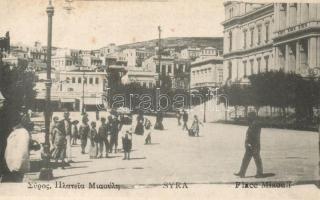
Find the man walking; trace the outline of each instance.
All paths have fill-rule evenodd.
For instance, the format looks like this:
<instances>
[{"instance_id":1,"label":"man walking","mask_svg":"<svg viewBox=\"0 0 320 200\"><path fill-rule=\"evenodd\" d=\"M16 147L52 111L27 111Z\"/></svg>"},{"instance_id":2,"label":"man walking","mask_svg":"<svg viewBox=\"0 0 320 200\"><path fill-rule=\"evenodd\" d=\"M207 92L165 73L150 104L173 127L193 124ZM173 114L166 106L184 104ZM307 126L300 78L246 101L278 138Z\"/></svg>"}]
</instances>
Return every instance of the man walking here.
<instances>
[{"instance_id":1,"label":"man walking","mask_svg":"<svg viewBox=\"0 0 320 200\"><path fill-rule=\"evenodd\" d=\"M102 117L101 116L100 122L101 120L101 124L98 130L98 134L100 139L99 142L99 153L98 157L101 158L103 155L103 146L105 146L106 155L105 153L106 159L108 156L109 147L108 136L108 130L106 122L106 118Z\"/></svg>"},{"instance_id":2,"label":"man walking","mask_svg":"<svg viewBox=\"0 0 320 200\"><path fill-rule=\"evenodd\" d=\"M183 111L183 123L182 130L188 130L187 121L188 123L188 114L184 109Z\"/></svg>"},{"instance_id":3,"label":"man walking","mask_svg":"<svg viewBox=\"0 0 320 200\"><path fill-rule=\"evenodd\" d=\"M246 134L245 145L245 149L246 149L242 162L240 170L237 174L236 172L235 175L241 177L241 178L245 177L245 174L251 159L253 156L257 169L256 178L259 178L263 176L263 170L262 161L260 155L260 140L261 128L257 122L256 119L256 115L254 112L250 112L252 113L249 113L248 118L249 126Z\"/></svg>"},{"instance_id":4,"label":"man walking","mask_svg":"<svg viewBox=\"0 0 320 200\"><path fill-rule=\"evenodd\" d=\"M119 132L121 129L122 125L118 119L117 113L113 113L115 114L112 114L111 127L110 134L111 132L110 145L110 151L108 152L112 153L113 146L115 146L114 154L115 153L117 152L118 142L118 136Z\"/></svg>"},{"instance_id":5,"label":"man walking","mask_svg":"<svg viewBox=\"0 0 320 200\"><path fill-rule=\"evenodd\" d=\"M81 153L84 154L85 154L85 151L87 143L88 136L90 129L89 125L88 124L89 119L88 119L87 115L84 115L82 118L82 124L80 126L79 130L79 134L81 142Z\"/></svg>"},{"instance_id":6,"label":"man walking","mask_svg":"<svg viewBox=\"0 0 320 200\"><path fill-rule=\"evenodd\" d=\"M70 113L67 111L65 111L64 114L64 120L63 118L62 122L64 126L63 133L66 137L67 144L66 147L66 156L68 163L73 162L72 160L71 149L71 126L70 117L69 119Z\"/></svg>"}]
</instances>

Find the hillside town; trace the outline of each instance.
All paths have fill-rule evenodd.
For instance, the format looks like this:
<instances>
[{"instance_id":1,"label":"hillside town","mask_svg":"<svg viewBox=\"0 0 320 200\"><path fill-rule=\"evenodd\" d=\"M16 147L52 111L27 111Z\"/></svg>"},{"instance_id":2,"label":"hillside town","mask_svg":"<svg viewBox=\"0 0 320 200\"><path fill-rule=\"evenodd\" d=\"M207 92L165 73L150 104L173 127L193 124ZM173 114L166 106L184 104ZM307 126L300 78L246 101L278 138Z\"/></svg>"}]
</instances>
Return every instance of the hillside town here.
<instances>
[{"instance_id":1,"label":"hillside town","mask_svg":"<svg viewBox=\"0 0 320 200\"><path fill-rule=\"evenodd\" d=\"M11 42L11 32L1 33L0 44L1 83L0 92L0 128L5 133L1 135L1 182L24 182L37 180L87 183L91 181L103 183L107 179L123 188L133 188L137 185L163 186L163 182L172 181L185 184L224 184L237 183L244 180L251 183L271 182L284 182L286 186L305 184L314 184L319 186L320 142L320 3L256 3L241 1L226 1L220 4L224 9L224 21L219 22L223 29L220 37L166 37L163 31L167 27L160 25L152 31L155 39L125 44L110 43L94 50L59 47L52 43L52 22L54 6L50 0L46 10L48 17L48 44L36 40L32 46ZM10 138L19 132L30 136L31 143L26 145L25 155L29 166L28 170L11 170L10 163L16 164L10 155L19 154Z\"/></svg>"},{"instance_id":2,"label":"hillside town","mask_svg":"<svg viewBox=\"0 0 320 200\"><path fill-rule=\"evenodd\" d=\"M51 62L52 70L52 93L51 95L52 107L55 111L66 109L73 111L81 111L83 105L90 111L96 111L96 102L102 102L102 96L111 85L109 77L119 77L113 84L132 83L137 83L143 87L148 88L152 88L160 85L160 75L168 76L171 82L172 88L186 90L199 87L215 87L223 84L222 54L222 47L202 46L181 46L167 48L161 46L161 67L159 67L159 46L148 48L143 47L139 48L127 48L123 49L115 44L110 44L97 50L83 50L53 47ZM39 42L35 42L34 46L26 46L19 44L10 46L10 52L3 52L3 62L15 66L25 67L29 70L34 72L37 76L35 89L37 93L36 100L33 110L38 111L43 111L45 98L46 62L46 47ZM83 89L86 93L82 98ZM222 43L222 37L217 39ZM217 41L216 46L220 46Z\"/></svg>"}]
</instances>

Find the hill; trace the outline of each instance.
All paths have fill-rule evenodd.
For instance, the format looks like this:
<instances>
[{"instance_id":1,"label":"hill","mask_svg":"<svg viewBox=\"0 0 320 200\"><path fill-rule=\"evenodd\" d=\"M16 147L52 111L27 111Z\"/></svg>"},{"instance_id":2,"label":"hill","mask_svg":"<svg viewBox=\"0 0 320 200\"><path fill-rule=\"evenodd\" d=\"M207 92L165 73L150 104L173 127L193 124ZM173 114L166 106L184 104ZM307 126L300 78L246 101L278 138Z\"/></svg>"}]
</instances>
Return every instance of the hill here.
<instances>
[{"instance_id":1,"label":"hill","mask_svg":"<svg viewBox=\"0 0 320 200\"><path fill-rule=\"evenodd\" d=\"M221 50L223 49L223 37L168 37L170 38L165 38L161 39L161 43L162 47L169 48L182 49L188 46L191 47L205 47L209 46L214 47ZM158 45L158 39L152 39L154 40L145 41L134 43L122 45L118 45L120 49L133 48L139 48L144 47L148 49L152 49Z\"/></svg>"}]
</instances>

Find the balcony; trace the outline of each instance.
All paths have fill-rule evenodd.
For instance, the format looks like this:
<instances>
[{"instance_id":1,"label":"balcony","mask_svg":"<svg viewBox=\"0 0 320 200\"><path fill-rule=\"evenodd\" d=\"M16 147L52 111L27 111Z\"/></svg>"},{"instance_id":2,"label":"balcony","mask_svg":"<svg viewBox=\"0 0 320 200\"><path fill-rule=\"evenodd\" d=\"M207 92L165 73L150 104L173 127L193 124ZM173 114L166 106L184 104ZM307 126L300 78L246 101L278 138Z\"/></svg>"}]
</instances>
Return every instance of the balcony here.
<instances>
[{"instance_id":1,"label":"balcony","mask_svg":"<svg viewBox=\"0 0 320 200\"><path fill-rule=\"evenodd\" d=\"M297 32L304 31L306 29L320 28L320 21L312 21L303 23L293 26L289 27L279 31L275 32L275 37L280 37L284 36L288 34L292 34Z\"/></svg>"}]
</instances>

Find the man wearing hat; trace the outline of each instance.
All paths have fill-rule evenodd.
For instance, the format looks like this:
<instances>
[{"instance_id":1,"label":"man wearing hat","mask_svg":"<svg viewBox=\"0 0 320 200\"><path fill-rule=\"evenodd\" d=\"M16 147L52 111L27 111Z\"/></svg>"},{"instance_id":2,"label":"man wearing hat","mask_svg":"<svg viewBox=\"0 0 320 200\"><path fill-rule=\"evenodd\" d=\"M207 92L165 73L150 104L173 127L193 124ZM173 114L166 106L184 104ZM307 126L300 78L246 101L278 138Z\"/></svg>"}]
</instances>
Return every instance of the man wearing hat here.
<instances>
[{"instance_id":1,"label":"man wearing hat","mask_svg":"<svg viewBox=\"0 0 320 200\"><path fill-rule=\"evenodd\" d=\"M73 162L71 158L72 157L71 152L71 124L70 117L69 119L70 113L67 111L65 111L64 114L64 120L63 118L62 122L64 126L64 129L62 131L63 133L66 137L67 142L66 149L66 156L68 163Z\"/></svg>"},{"instance_id":2,"label":"man wearing hat","mask_svg":"<svg viewBox=\"0 0 320 200\"><path fill-rule=\"evenodd\" d=\"M237 174L236 172L235 175L241 177L241 178L245 177L245 174L251 159L253 156L256 165L257 171L256 176L254 177L258 178L263 176L263 171L262 162L260 154L260 140L261 128L256 119L256 112L252 112L248 114L248 120L249 126L247 132L246 131L245 148L246 150L243 158L240 170Z\"/></svg>"}]
</instances>

